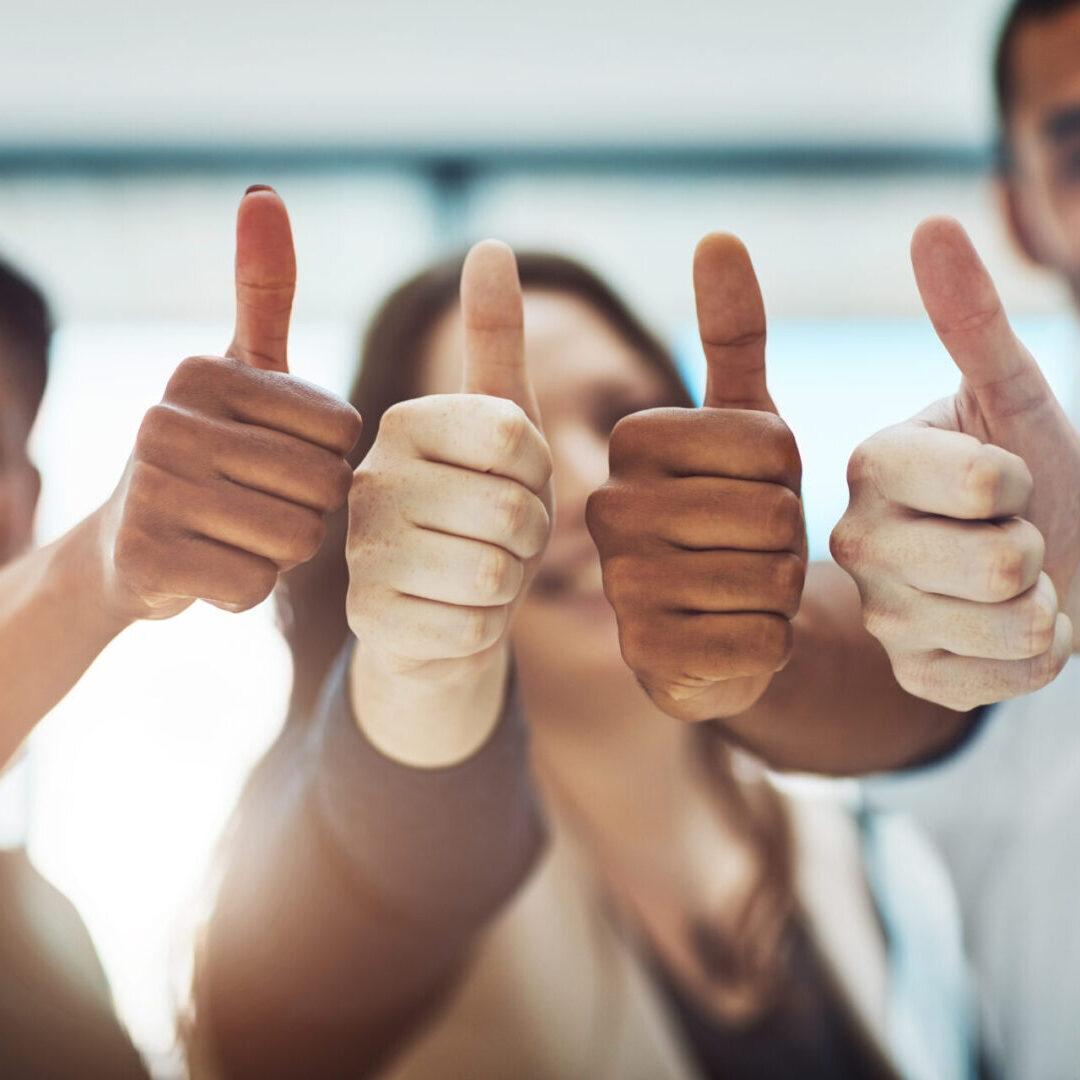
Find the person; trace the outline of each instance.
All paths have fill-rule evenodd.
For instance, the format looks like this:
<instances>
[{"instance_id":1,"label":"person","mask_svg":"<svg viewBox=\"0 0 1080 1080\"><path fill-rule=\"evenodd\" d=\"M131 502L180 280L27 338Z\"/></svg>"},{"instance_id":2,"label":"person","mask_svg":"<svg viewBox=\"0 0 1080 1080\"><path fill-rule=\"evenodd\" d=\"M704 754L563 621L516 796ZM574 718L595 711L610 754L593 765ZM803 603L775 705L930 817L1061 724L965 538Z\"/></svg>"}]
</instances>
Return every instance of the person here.
<instances>
[{"instance_id":1,"label":"person","mask_svg":"<svg viewBox=\"0 0 1080 1080\"><path fill-rule=\"evenodd\" d=\"M268 597L280 572L312 557L323 539L323 517L345 500L349 476L344 457L359 435L360 420L350 406L287 373L286 342L295 278L295 258L287 213L281 199L271 190L253 189L241 201L237 223L237 321L235 339L224 357L192 357L179 364L160 403L146 413L124 476L108 502L54 544L29 553L0 572L0 763L8 760L43 715L65 694L106 644L135 620L172 618L199 598L235 612L251 607ZM38 488L24 464L12 521L25 533ZM13 437L26 426L13 425Z\"/></svg>"},{"instance_id":2,"label":"person","mask_svg":"<svg viewBox=\"0 0 1080 1080\"><path fill-rule=\"evenodd\" d=\"M135 620L174 617L198 598L238 612L269 596L279 574L314 554L323 536L323 517L344 501L352 473L344 459L359 435L360 420L350 405L287 374L286 342L296 268L285 206L274 192L256 188L241 201L237 229L237 323L235 339L224 357L190 358L177 367L161 403L146 413L126 472L109 502L55 543L29 551L40 479L28 453L28 437L45 390L51 321L41 292L10 267L0 266L0 554L7 565L0 571L0 764L11 760L32 728L67 691L109 641ZM34 869L23 848L0 851L0 1074L27 1080L62 1077L142 1078L147 1073L112 1010L108 985L86 929L71 904Z\"/></svg>"},{"instance_id":3,"label":"person","mask_svg":"<svg viewBox=\"0 0 1080 1080\"><path fill-rule=\"evenodd\" d=\"M1075 0L1014 0L1003 22L994 61L994 84L998 123L997 185L1005 219L1017 247L1033 264L1060 278L1070 291L1074 304L1080 307L1080 67L1075 50L1080 33L1080 4Z\"/></svg>"},{"instance_id":4,"label":"person","mask_svg":"<svg viewBox=\"0 0 1080 1080\"><path fill-rule=\"evenodd\" d=\"M1075 839L1078 746L1074 723L1080 668L1074 658L1080 601L1080 438L1033 360L1012 333L992 281L959 224L934 218L917 229L911 249L917 282L930 319L963 376L960 392L861 445L850 460L850 506L832 536L833 554L855 581L826 566L810 567L802 607L793 622L787 667L743 698L714 653L699 685L687 685L679 662L702 651L693 619L669 620L665 642L639 595L613 593L630 661L658 703L687 719L716 721L781 765L837 772L899 771L866 784L869 802L916 812L948 863L964 918L967 947L980 992L983 1039L990 1075L1025 1078L1072 1075L1080 1047L1071 1004L1080 997L1080 943L1070 910L1080 882L1064 853ZM997 54L996 81L1001 122L1000 189L1007 218L1022 252L1062 277L1079 299L1080 3L1018 0L1006 18ZM614 459L611 490L598 493L595 530L607 572L621 534L605 516L620 506L657 581L682 555L648 546L658 509L647 505L620 459ZM755 314L725 343L745 358L751 404L769 409L762 368L764 321ZM634 445L656 446L648 416L634 419ZM882 709L903 736L882 729ZM679 442L669 424L667 445Z\"/></svg>"},{"instance_id":5,"label":"person","mask_svg":"<svg viewBox=\"0 0 1080 1080\"><path fill-rule=\"evenodd\" d=\"M622 416L655 406L670 414L690 402L669 355L600 279L567 258L525 253L516 266L508 248L489 242L418 275L391 296L370 324L352 401L367 417L349 506L318 557L286 577L281 602L295 668L293 703L282 737L253 773L225 847L221 887L197 960L189 1034L192 1057L218 1077L495 1077L887 1076L888 957L853 820L835 807L785 796L712 728L672 723L645 696L624 663L585 520L586 499L606 476L609 435ZM715 502L713 518L670 522L687 545L740 547L729 592L717 587L716 611L765 608L783 623L797 607L806 555L794 441L774 416L750 434L735 429L724 444L762 475ZM732 281L752 273L742 248L719 236L698 252L698 309L723 319ZM777 662L774 640L751 620L727 652L745 670ZM968 1075L963 1039L950 1027L933 1075Z\"/></svg>"},{"instance_id":6,"label":"person","mask_svg":"<svg viewBox=\"0 0 1080 1080\"><path fill-rule=\"evenodd\" d=\"M7 1077L79 1076L88 1060L86 1075L141 1080L147 1076L138 1054L113 1014L107 981L84 925L71 904L35 870L21 844L21 822L12 820L8 845L0 850L0 1072ZM31 545L40 477L28 453L28 439L45 390L52 326L47 304L40 290L12 266L0 262L0 564L10 564ZM0 775L0 785L13 787L12 804L18 797L13 776ZM6 812L17 820L17 806L9 805Z\"/></svg>"},{"instance_id":7,"label":"person","mask_svg":"<svg viewBox=\"0 0 1080 1080\"><path fill-rule=\"evenodd\" d=\"M998 503L971 516L1020 515L994 531L1023 530L1029 535L1024 584L1030 579L1040 548L1045 573L1036 580L1043 612L1033 631L1046 643L1052 609L1066 666L1056 681L1029 696L996 704L985 713L975 738L930 770L874 780L868 791L875 804L913 809L946 857L965 917L967 944L981 992L986 1049L992 1075L1023 1080L1073 1074L1080 1050L1072 1003L1080 999L1080 938L1072 916L1080 875L1069 854L1080 840L1080 744L1076 724L1080 685L1080 662L1075 655L1080 637L1080 440L1075 427L1009 329L992 287L947 222L920 236L917 243L938 249L936 271L980 276L983 320L955 327L953 311L938 310L935 321L966 375L958 398L924 413L925 430L902 424L865 445L854 462L856 473L895 477L898 468L911 470L902 488L890 487L877 505L858 483L841 534L873 549L891 529L894 545L881 545L882 562L874 567L850 545L846 550L849 569L860 579L867 614L901 670L912 671L911 647L943 644L929 599L911 593L911 607L890 622L872 614L891 606L897 582L913 572L912 557L928 549L913 542L922 515L916 514L905 532L895 526L905 507L940 511L941 542L984 529L942 503L959 462L955 452L968 433L981 441L984 462L997 458ZM999 120L998 186L1005 219L1021 254L1062 281L1080 310L1080 3L1075 0L1015 0L1005 18L996 55L995 82ZM994 605L967 604L970 629L979 635L965 650L968 665L1004 671L1001 648L1026 629L994 615ZM940 700L964 688L959 660L919 690ZM943 566L937 592L976 601L960 566ZM967 372L968 359L979 351L998 358L1001 376L984 383ZM924 455L933 437L941 446L933 460Z\"/></svg>"}]
</instances>

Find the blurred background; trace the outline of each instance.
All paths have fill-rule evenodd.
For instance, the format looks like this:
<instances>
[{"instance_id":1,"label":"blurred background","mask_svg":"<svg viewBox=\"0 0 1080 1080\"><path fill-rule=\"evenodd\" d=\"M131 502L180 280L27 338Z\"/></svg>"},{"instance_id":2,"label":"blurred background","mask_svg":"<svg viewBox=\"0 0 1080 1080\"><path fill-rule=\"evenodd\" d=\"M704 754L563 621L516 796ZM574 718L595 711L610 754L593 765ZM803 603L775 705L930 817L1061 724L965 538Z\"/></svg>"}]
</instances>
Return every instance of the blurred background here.
<instances>
[{"instance_id":1,"label":"blurred background","mask_svg":"<svg viewBox=\"0 0 1080 1080\"><path fill-rule=\"evenodd\" d=\"M770 316L770 385L803 447L811 541L819 555L845 503L844 464L857 441L952 389L957 377L921 315L906 252L913 225L929 212L957 214L973 233L1023 334L1063 396L1073 399L1074 333L1058 288L1018 262L998 221L989 171L992 122L989 63L1001 0L910 0L893 4L848 0L665 0L550 0L538 6L466 0L441 5L408 0L150 3L5 0L0 55L0 251L35 276L51 295L60 322L52 381L34 443L45 480L39 538L49 541L105 499L119 476L140 420L184 355L222 351L231 335L233 215L241 193L253 181L276 185L291 209L301 271L291 351L294 372L340 391L348 385L366 313L405 272L484 235L582 256L614 281L680 351L692 379L701 375L692 317L690 258L696 239L713 228L738 232L753 252ZM184 958L218 835L247 770L281 725L290 672L269 605L239 618L201 607L168 624L135 627L116 643L40 729L9 791L23 807L33 857L83 913L107 966L121 1014L163 1078L174 1073L173 1014L185 980Z\"/></svg>"}]
</instances>

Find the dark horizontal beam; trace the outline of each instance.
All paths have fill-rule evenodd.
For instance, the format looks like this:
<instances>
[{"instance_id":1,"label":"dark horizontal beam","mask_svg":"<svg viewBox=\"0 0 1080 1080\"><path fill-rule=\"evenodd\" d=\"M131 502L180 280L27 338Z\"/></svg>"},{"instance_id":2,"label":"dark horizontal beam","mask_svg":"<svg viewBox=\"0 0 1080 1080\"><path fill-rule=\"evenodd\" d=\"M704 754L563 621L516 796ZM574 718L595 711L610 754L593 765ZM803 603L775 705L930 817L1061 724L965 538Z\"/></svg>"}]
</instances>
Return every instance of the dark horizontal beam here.
<instances>
[{"instance_id":1,"label":"dark horizontal beam","mask_svg":"<svg viewBox=\"0 0 1080 1080\"><path fill-rule=\"evenodd\" d=\"M59 174L114 175L177 173L209 175L228 172L318 173L373 169L420 171L441 182L470 182L488 175L516 173L759 175L853 175L971 173L983 172L992 160L988 147L929 143L853 144L620 144L508 146L486 145L465 146L323 145L314 146L138 145L0 145L0 176Z\"/></svg>"}]
</instances>

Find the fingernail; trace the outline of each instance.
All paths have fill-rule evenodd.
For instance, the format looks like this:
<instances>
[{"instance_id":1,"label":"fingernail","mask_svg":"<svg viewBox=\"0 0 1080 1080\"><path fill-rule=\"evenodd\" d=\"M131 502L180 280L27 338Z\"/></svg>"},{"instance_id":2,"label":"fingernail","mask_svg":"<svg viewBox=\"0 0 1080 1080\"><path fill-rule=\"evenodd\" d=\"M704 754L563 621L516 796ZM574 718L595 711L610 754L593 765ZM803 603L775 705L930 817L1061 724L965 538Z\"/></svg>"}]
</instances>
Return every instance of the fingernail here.
<instances>
[{"instance_id":1,"label":"fingernail","mask_svg":"<svg viewBox=\"0 0 1080 1080\"><path fill-rule=\"evenodd\" d=\"M261 191L270 191L276 193L274 188L268 185L262 184L253 184L247 188L244 194L246 196L254 192Z\"/></svg>"}]
</instances>

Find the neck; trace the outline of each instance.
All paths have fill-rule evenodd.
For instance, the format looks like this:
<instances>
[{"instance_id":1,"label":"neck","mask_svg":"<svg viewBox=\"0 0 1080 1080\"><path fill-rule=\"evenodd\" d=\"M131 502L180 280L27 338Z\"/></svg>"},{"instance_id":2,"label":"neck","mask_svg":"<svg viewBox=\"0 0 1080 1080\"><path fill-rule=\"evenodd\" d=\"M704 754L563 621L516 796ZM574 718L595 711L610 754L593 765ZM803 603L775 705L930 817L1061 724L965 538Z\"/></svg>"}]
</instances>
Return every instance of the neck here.
<instances>
[{"instance_id":1,"label":"neck","mask_svg":"<svg viewBox=\"0 0 1080 1080\"><path fill-rule=\"evenodd\" d=\"M546 799L570 819L596 854L619 872L651 881L665 881L683 891L696 871L701 842L742 844L732 824L719 812L696 768L693 728L667 716L655 707L627 670L609 678L550 679L521 665L521 682L526 714L529 718L537 778Z\"/></svg>"}]
</instances>

